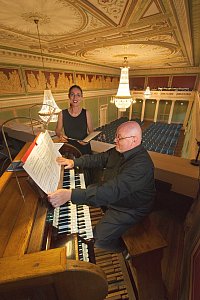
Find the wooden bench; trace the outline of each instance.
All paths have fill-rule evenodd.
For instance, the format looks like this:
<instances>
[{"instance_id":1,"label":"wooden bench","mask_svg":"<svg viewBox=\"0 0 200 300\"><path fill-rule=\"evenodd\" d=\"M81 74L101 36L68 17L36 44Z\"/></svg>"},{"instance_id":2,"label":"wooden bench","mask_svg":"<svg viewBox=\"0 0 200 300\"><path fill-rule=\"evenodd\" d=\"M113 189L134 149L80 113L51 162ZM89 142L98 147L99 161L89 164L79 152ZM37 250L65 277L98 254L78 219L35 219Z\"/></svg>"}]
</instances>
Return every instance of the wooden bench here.
<instances>
[{"instance_id":1,"label":"wooden bench","mask_svg":"<svg viewBox=\"0 0 200 300\"><path fill-rule=\"evenodd\" d=\"M132 227L123 235L123 239L128 251L130 255L130 260L125 262L131 271L134 281L136 288L136 298L140 300L161 300L166 299L166 293L162 278L161 263L162 258L163 254L163 249L168 245L157 228L151 219L147 216L141 223L137 224Z\"/></svg>"}]
</instances>

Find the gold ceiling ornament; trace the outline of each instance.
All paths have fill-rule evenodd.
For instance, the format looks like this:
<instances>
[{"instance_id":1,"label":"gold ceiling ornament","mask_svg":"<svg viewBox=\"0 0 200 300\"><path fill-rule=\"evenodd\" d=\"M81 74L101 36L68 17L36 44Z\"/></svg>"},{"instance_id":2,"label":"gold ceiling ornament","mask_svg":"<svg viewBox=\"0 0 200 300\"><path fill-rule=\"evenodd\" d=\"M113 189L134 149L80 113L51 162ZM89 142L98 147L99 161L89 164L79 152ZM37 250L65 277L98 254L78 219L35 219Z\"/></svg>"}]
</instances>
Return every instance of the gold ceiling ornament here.
<instances>
[{"instance_id":1,"label":"gold ceiling ornament","mask_svg":"<svg viewBox=\"0 0 200 300\"><path fill-rule=\"evenodd\" d=\"M116 107L120 110L118 111L126 111L126 109L130 107L133 101L132 97L130 93L129 82L129 69L128 64L127 57L124 57L124 60L123 67L120 67L121 69L120 79L117 95L112 97L111 99L111 103L115 103Z\"/></svg>"},{"instance_id":2,"label":"gold ceiling ornament","mask_svg":"<svg viewBox=\"0 0 200 300\"><path fill-rule=\"evenodd\" d=\"M42 48L41 43L41 41L39 29L39 18L35 18L34 21L37 27L37 31L40 49L41 57L42 61L42 65L45 78L45 82L46 86L44 92L43 102L41 110L38 113L39 117L45 122L57 122L58 117L58 113L61 111L59 107L57 105L50 89L48 89L47 80L45 74L44 60Z\"/></svg>"}]
</instances>

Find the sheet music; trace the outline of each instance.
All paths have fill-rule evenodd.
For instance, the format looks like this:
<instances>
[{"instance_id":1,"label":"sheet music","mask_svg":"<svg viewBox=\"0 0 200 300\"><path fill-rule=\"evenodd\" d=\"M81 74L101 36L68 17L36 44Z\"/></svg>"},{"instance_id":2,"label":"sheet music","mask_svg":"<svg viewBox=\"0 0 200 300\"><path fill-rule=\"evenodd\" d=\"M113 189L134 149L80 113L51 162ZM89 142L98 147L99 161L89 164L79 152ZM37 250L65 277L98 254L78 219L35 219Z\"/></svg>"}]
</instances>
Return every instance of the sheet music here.
<instances>
[{"instance_id":1,"label":"sheet music","mask_svg":"<svg viewBox=\"0 0 200 300\"><path fill-rule=\"evenodd\" d=\"M88 135L83 141L83 142L88 143L90 141L99 134L102 132L100 131L94 131Z\"/></svg>"},{"instance_id":2,"label":"sheet music","mask_svg":"<svg viewBox=\"0 0 200 300\"><path fill-rule=\"evenodd\" d=\"M91 142L91 148L93 152L99 153L104 152L110 149L115 147L116 146L115 144L111 144L99 141L93 140Z\"/></svg>"},{"instance_id":3,"label":"sheet music","mask_svg":"<svg viewBox=\"0 0 200 300\"><path fill-rule=\"evenodd\" d=\"M46 193L52 192L57 189L60 177L61 166L56 163L56 158L61 155L57 148L54 144L47 130L45 133L40 133L38 137L32 150L28 156L23 166L24 169L40 188Z\"/></svg>"},{"instance_id":4,"label":"sheet music","mask_svg":"<svg viewBox=\"0 0 200 300\"><path fill-rule=\"evenodd\" d=\"M59 151L59 149L65 144L63 143L54 143L54 145L55 149Z\"/></svg>"},{"instance_id":5,"label":"sheet music","mask_svg":"<svg viewBox=\"0 0 200 300\"><path fill-rule=\"evenodd\" d=\"M86 139L81 140L69 137L66 137L66 139L71 140L77 141L81 141L85 143L88 143L89 142L95 137L102 132L100 131L95 131L91 133L85 138Z\"/></svg>"}]
</instances>

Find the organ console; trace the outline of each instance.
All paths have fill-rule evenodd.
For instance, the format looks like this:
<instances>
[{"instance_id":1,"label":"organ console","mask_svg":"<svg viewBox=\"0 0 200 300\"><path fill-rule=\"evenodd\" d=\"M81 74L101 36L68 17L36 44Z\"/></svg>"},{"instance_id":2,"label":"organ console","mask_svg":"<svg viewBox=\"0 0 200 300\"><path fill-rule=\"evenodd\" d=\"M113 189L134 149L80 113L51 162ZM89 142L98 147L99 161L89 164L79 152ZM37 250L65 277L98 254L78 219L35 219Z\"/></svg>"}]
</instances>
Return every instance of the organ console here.
<instances>
[{"instance_id":1,"label":"organ console","mask_svg":"<svg viewBox=\"0 0 200 300\"><path fill-rule=\"evenodd\" d=\"M21 194L15 176L14 172L5 172L0 178L0 199L1 203L0 220L0 299L4 300L47 299L67 299L78 300L83 298L87 300L103 300L106 296L108 287L104 272L96 265L90 262L95 261L93 256L92 237L93 239L89 210L87 206L75 206L70 202L55 210L48 208L44 201L40 201L38 194L30 185L27 180L27 174L23 171L19 171L17 175L24 197ZM83 175L77 174L74 169L65 173L63 179L63 187L77 187L84 188L84 180ZM17 156L15 160L19 160L28 149L29 145L27 143Z\"/></svg>"}]
</instances>

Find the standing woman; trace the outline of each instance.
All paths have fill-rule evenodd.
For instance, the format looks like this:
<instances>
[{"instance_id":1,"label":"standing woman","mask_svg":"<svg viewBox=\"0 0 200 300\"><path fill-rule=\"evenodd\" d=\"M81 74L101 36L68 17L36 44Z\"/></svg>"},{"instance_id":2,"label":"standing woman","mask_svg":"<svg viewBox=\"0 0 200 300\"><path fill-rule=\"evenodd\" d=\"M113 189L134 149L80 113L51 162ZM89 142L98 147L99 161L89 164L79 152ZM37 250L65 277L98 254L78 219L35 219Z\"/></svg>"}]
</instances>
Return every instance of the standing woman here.
<instances>
[{"instance_id":1,"label":"standing woman","mask_svg":"<svg viewBox=\"0 0 200 300\"><path fill-rule=\"evenodd\" d=\"M55 132L62 142L67 142L72 145L79 149L82 154L91 154L91 148L90 143L85 143L81 141L90 133L93 132L93 127L92 122L91 115L89 111L81 107L81 103L83 95L82 89L78 85L74 85L70 87L68 96L70 101L70 107L61 111L58 116L58 120ZM64 135L63 132L63 127L64 129Z\"/></svg>"}]
</instances>

